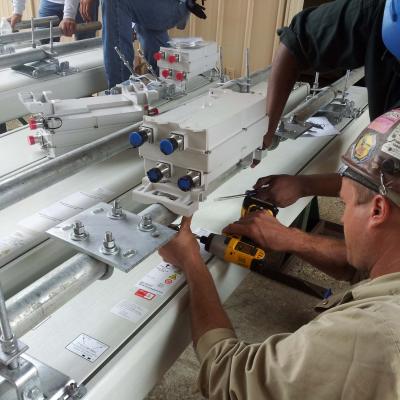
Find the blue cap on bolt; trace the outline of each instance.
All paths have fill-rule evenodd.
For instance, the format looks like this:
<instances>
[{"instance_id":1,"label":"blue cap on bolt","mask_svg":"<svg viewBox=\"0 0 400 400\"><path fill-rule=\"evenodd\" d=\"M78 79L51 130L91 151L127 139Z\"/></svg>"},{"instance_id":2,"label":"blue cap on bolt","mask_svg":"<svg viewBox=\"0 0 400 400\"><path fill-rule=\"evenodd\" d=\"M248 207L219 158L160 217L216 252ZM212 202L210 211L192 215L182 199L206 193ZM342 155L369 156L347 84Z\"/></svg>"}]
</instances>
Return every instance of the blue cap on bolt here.
<instances>
[{"instance_id":1,"label":"blue cap on bolt","mask_svg":"<svg viewBox=\"0 0 400 400\"><path fill-rule=\"evenodd\" d=\"M147 175L150 181L150 182L155 183L159 182L163 177L163 175L159 168L153 168L148 171L147 170Z\"/></svg>"},{"instance_id":2,"label":"blue cap on bolt","mask_svg":"<svg viewBox=\"0 0 400 400\"><path fill-rule=\"evenodd\" d=\"M184 191L185 192L189 191L194 187L194 183L192 177L188 175L186 175L184 176L179 178L177 184L180 190Z\"/></svg>"},{"instance_id":3,"label":"blue cap on bolt","mask_svg":"<svg viewBox=\"0 0 400 400\"><path fill-rule=\"evenodd\" d=\"M164 139L160 141L160 150L163 154L168 155L172 154L178 147L178 143L175 138L171 138L167 139Z\"/></svg>"},{"instance_id":4,"label":"blue cap on bolt","mask_svg":"<svg viewBox=\"0 0 400 400\"><path fill-rule=\"evenodd\" d=\"M129 137L130 144L135 148L140 147L146 140L147 142L147 134L143 132L137 131L133 132L132 132Z\"/></svg>"}]
</instances>

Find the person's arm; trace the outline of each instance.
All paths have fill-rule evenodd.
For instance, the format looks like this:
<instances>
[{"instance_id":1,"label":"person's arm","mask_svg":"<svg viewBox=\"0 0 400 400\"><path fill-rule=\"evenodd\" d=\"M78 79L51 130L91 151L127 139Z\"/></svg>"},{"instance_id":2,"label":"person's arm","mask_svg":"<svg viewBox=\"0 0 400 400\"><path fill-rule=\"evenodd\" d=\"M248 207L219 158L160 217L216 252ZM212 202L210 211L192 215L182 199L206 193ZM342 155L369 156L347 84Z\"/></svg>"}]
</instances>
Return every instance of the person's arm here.
<instances>
[{"instance_id":1,"label":"person's arm","mask_svg":"<svg viewBox=\"0 0 400 400\"><path fill-rule=\"evenodd\" d=\"M75 33L76 29L76 24L75 19L79 4L79 0L65 0L64 7L63 18L59 25L60 28L65 36L71 36Z\"/></svg>"},{"instance_id":2,"label":"person's arm","mask_svg":"<svg viewBox=\"0 0 400 400\"><path fill-rule=\"evenodd\" d=\"M192 333L193 341L195 346L202 335L208 331L217 329L222 330L227 330L229 336L234 336L232 326L227 315L222 306L211 275L200 255L199 246L190 229L190 219L183 217L180 231L175 238L158 251L165 261L179 267L184 271L190 291L190 302Z\"/></svg>"},{"instance_id":3,"label":"person's arm","mask_svg":"<svg viewBox=\"0 0 400 400\"><path fill-rule=\"evenodd\" d=\"M286 207L294 203L301 197L314 196L322 196L335 197L339 196L341 185L341 176L336 173L330 174L300 175L272 175L260 178L253 187L257 190L256 198L272 203L278 207Z\"/></svg>"},{"instance_id":4,"label":"person's arm","mask_svg":"<svg viewBox=\"0 0 400 400\"><path fill-rule=\"evenodd\" d=\"M80 12L83 18L86 22L92 21L92 17L91 14L94 3L95 0L80 0Z\"/></svg>"},{"instance_id":5,"label":"person's arm","mask_svg":"<svg viewBox=\"0 0 400 400\"><path fill-rule=\"evenodd\" d=\"M13 30L14 30L16 24L22 20L22 17L25 7L26 0L13 0L13 13L11 17L9 19L10 24Z\"/></svg>"},{"instance_id":6,"label":"person's arm","mask_svg":"<svg viewBox=\"0 0 400 400\"><path fill-rule=\"evenodd\" d=\"M294 228L289 228L280 223L277 219L261 212L255 212L228 226L222 231L227 234L238 235L242 235L251 239L265 249L281 252L288 252L296 255L336 279L349 281L354 277L355 269L347 262L345 242L341 240L318 235L310 234Z\"/></svg>"},{"instance_id":7,"label":"person's arm","mask_svg":"<svg viewBox=\"0 0 400 400\"><path fill-rule=\"evenodd\" d=\"M269 118L268 128L263 143L264 148L268 148L271 144L284 108L299 74L299 66L296 58L286 46L281 43L274 61L272 65L272 69L270 77L268 81L267 100L267 107L266 112Z\"/></svg>"},{"instance_id":8,"label":"person's arm","mask_svg":"<svg viewBox=\"0 0 400 400\"><path fill-rule=\"evenodd\" d=\"M367 2L363 0L337 0L317 7L310 7L297 14L291 22L289 27L284 27L278 31L281 42L276 58L272 66L271 75L268 82L267 105L267 113L269 117L269 124L267 132L264 138L264 147L266 148L270 145L283 111L287 99L299 73L306 70L323 72L341 69L353 69L364 65L369 36L369 26L374 22L376 13L379 8L374 2Z\"/></svg>"}]
</instances>

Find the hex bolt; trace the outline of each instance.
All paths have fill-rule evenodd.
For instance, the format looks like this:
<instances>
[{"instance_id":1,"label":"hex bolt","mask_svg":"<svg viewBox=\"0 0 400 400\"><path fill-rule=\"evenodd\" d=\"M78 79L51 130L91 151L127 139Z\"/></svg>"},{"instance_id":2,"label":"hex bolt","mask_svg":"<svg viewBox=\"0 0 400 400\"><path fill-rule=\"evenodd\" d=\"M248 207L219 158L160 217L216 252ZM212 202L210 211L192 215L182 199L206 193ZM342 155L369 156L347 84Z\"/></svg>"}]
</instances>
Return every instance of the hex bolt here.
<instances>
[{"instance_id":1,"label":"hex bolt","mask_svg":"<svg viewBox=\"0 0 400 400\"><path fill-rule=\"evenodd\" d=\"M118 246L116 244L111 231L106 231L105 234L103 242L103 247L102 245L101 251L105 254L114 254L118 252L119 250Z\"/></svg>"},{"instance_id":2,"label":"hex bolt","mask_svg":"<svg viewBox=\"0 0 400 400\"><path fill-rule=\"evenodd\" d=\"M76 220L73 225L73 231L71 234L71 238L74 240L83 240L87 238L88 236L88 234L83 223L81 221L77 220Z\"/></svg>"},{"instance_id":3,"label":"hex bolt","mask_svg":"<svg viewBox=\"0 0 400 400\"><path fill-rule=\"evenodd\" d=\"M119 200L114 200L111 210L112 211L108 213L108 217L112 219L120 219L125 218L125 215L121 206Z\"/></svg>"},{"instance_id":4,"label":"hex bolt","mask_svg":"<svg viewBox=\"0 0 400 400\"><path fill-rule=\"evenodd\" d=\"M111 249L115 247L115 242L112 235L112 232L108 231L105 234L104 240L103 243L104 247L108 249Z\"/></svg>"},{"instance_id":5,"label":"hex bolt","mask_svg":"<svg viewBox=\"0 0 400 400\"><path fill-rule=\"evenodd\" d=\"M146 232L149 232L154 230L155 228L154 224L153 226L152 218L150 214L146 214L141 217L141 220L139 224L139 230Z\"/></svg>"}]
</instances>

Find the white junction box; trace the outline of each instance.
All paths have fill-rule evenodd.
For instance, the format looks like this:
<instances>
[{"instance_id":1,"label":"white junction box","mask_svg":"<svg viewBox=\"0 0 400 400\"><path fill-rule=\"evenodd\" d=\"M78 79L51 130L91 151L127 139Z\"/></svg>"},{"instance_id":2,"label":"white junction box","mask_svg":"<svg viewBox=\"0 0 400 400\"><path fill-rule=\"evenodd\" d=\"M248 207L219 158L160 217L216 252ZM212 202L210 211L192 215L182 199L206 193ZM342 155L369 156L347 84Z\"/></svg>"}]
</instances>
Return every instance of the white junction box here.
<instances>
[{"instance_id":1,"label":"white junction box","mask_svg":"<svg viewBox=\"0 0 400 400\"><path fill-rule=\"evenodd\" d=\"M205 199L208 189L212 183L242 160L252 158L254 151L261 146L267 126L265 90L248 93L240 93L227 89L213 89L207 95L190 102L176 109L155 117L146 117L140 130L131 134L131 142L134 147L139 147L139 155L144 158L145 171L147 175L133 192L135 199L146 204L160 203L179 215L190 215L197 210L199 201Z\"/></svg>"},{"instance_id":2,"label":"white junction box","mask_svg":"<svg viewBox=\"0 0 400 400\"><path fill-rule=\"evenodd\" d=\"M199 41L193 44L193 47L186 46L180 47L161 47L159 52L155 56L159 70L159 74L160 78L171 79L178 81L185 81L189 80L193 77L216 68L219 61L219 56L218 45L214 42Z\"/></svg>"},{"instance_id":3,"label":"white junction box","mask_svg":"<svg viewBox=\"0 0 400 400\"><path fill-rule=\"evenodd\" d=\"M89 97L85 98L60 100L52 98L51 92L44 92L36 97L32 92L19 94L20 99L30 113L34 114L29 122L29 126L32 131L32 135L28 136L28 143L32 145L39 144L48 156L53 158L86 144L141 120L149 104L158 99L159 95L158 91L145 88L142 84L137 82L128 81L116 86L111 95Z\"/></svg>"}]
</instances>

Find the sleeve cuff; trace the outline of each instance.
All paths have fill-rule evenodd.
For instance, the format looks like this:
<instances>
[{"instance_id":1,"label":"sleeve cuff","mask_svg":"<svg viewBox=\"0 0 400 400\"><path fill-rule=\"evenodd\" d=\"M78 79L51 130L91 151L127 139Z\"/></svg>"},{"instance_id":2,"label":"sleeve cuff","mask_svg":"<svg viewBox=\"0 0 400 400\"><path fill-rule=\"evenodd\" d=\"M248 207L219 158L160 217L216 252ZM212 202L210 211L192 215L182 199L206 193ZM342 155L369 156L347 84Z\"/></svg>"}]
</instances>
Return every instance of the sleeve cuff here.
<instances>
[{"instance_id":1,"label":"sleeve cuff","mask_svg":"<svg viewBox=\"0 0 400 400\"><path fill-rule=\"evenodd\" d=\"M16 6L15 6L13 10L13 14L16 14L23 15L24 9L23 7L19 6L20 7Z\"/></svg>"},{"instance_id":2,"label":"sleeve cuff","mask_svg":"<svg viewBox=\"0 0 400 400\"><path fill-rule=\"evenodd\" d=\"M285 28L278 29L277 34L279 35L281 43L283 43L294 56L295 56L300 67L307 67L308 65L307 61L305 57L302 49L301 44L296 34L292 29L288 27L283 27Z\"/></svg>"},{"instance_id":3,"label":"sleeve cuff","mask_svg":"<svg viewBox=\"0 0 400 400\"><path fill-rule=\"evenodd\" d=\"M237 338L233 330L225 328L218 328L214 329L208 331L202 335L198 341L195 349L200 362L202 362L210 349L220 341L232 338Z\"/></svg>"}]
</instances>

